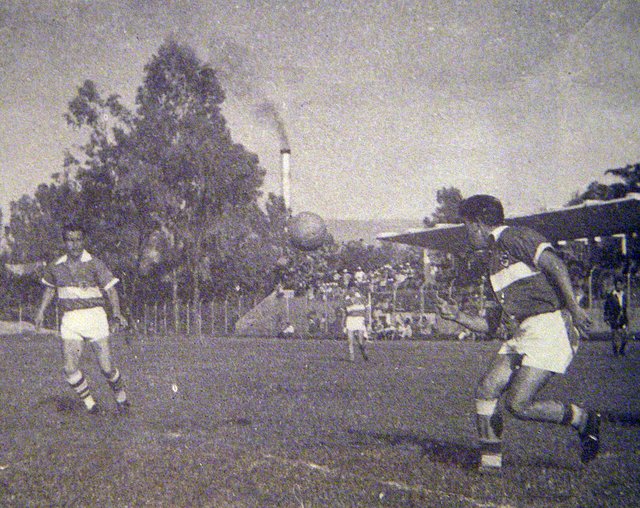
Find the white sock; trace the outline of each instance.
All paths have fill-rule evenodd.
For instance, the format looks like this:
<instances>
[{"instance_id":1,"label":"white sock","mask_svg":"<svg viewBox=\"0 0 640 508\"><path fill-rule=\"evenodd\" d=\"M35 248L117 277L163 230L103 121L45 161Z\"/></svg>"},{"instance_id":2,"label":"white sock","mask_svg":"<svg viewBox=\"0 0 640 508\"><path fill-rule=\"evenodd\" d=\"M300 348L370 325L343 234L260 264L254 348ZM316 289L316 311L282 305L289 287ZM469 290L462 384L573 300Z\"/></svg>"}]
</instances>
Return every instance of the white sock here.
<instances>
[{"instance_id":1,"label":"white sock","mask_svg":"<svg viewBox=\"0 0 640 508\"><path fill-rule=\"evenodd\" d=\"M587 412L575 404L571 404L572 413L572 417L571 424L575 429L581 432L586 424L587 418Z\"/></svg>"},{"instance_id":2,"label":"white sock","mask_svg":"<svg viewBox=\"0 0 640 508\"><path fill-rule=\"evenodd\" d=\"M88 395L82 399L87 409L87 410L91 410L96 404L96 403L92 395Z\"/></svg>"}]
</instances>

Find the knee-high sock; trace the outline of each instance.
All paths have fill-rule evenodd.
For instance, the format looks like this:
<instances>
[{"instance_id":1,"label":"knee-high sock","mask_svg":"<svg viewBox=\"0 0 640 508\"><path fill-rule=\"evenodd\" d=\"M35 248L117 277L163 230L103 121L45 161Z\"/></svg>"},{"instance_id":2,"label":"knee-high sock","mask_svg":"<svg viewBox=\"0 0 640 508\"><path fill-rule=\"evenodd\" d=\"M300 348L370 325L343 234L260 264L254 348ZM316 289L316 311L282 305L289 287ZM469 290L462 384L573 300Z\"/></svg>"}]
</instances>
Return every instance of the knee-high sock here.
<instances>
[{"instance_id":1,"label":"knee-high sock","mask_svg":"<svg viewBox=\"0 0 640 508\"><path fill-rule=\"evenodd\" d=\"M503 419L501 413L497 411L497 407L498 399L492 399L488 400L482 399L476 399L476 418L477 428L481 457L481 466L490 467L501 467L502 463L502 454L501 450L503 423Z\"/></svg>"},{"instance_id":2,"label":"knee-high sock","mask_svg":"<svg viewBox=\"0 0 640 508\"><path fill-rule=\"evenodd\" d=\"M127 400L127 396L124 387L124 383L121 376L120 371L114 367L111 372L102 372L106 379L109 385L114 393L116 400L119 403L125 402Z\"/></svg>"},{"instance_id":3,"label":"knee-high sock","mask_svg":"<svg viewBox=\"0 0 640 508\"><path fill-rule=\"evenodd\" d=\"M354 340L354 336L353 332L349 331L348 333L347 331L348 338L349 356L351 361L354 361L355 359Z\"/></svg>"},{"instance_id":4,"label":"knee-high sock","mask_svg":"<svg viewBox=\"0 0 640 508\"><path fill-rule=\"evenodd\" d=\"M586 424L587 418L587 411L580 407L574 404L569 404L565 406L565 410L563 418L560 423L563 425L570 425L577 430L580 431L584 430Z\"/></svg>"},{"instance_id":5,"label":"knee-high sock","mask_svg":"<svg viewBox=\"0 0 640 508\"><path fill-rule=\"evenodd\" d=\"M79 370L71 374L64 374L68 383L78 395L85 405L88 410L92 409L95 405L95 401L90 392L88 384L82 372Z\"/></svg>"}]
</instances>

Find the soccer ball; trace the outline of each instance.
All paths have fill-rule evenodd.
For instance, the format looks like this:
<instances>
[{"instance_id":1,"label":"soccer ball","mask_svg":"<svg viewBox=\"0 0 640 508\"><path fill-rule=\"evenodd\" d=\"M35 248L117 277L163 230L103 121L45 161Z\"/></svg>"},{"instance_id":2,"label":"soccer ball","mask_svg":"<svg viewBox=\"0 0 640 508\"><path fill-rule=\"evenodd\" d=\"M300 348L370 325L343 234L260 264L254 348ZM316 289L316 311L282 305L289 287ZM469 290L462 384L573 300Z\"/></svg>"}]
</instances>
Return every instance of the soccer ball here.
<instances>
[{"instance_id":1,"label":"soccer ball","mask_svg":"<svg viewBox=\"0 0 640 508\"><path fill-rule=\"evenodd\" d=\"M305 251L310 251L318 249L327 241L328 235L327 229L324 220L317 214L310 212L302 212L290 218L287 227L290 242L295 248Z\"/></svg>"}]
</instances>

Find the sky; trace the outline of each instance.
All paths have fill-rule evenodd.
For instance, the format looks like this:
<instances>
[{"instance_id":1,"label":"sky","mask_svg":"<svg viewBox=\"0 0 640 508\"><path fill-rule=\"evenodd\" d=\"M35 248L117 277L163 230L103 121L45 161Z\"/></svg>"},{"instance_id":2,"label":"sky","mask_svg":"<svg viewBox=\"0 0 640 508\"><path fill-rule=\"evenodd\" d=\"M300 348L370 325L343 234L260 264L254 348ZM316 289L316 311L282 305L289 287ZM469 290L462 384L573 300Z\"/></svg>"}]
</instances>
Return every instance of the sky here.
<instances>
[{"instance_id":1,"label":"sky","mask_svg":"<svg viewBox=\"0 0 640 508\"><path fill-rule=\"evenodd\" d=\"M192 47L201 60L217 69L227 96L222 108L233 138L258 156L266 174L262 191L280 193L280 152L283 134L257 110L257 104L272 104L291 147L292 212L312 211L330 219L421 219L435 211L437 189L456 186L464 196L485 192L501 198L509 215L559 208L594 180L612 184L604 171L640 161L640 3L635 0L586 0L563 2L552 0L352 0L148 1L138 0L4 0L0 5L0 202L6 222L9 202L33 191L62 168L63 154L86 140L66 125L63 115L83 80L93 79L103 96L115 93L131 108L146 65L169 35Z\"/></svg>"}]
</instances>

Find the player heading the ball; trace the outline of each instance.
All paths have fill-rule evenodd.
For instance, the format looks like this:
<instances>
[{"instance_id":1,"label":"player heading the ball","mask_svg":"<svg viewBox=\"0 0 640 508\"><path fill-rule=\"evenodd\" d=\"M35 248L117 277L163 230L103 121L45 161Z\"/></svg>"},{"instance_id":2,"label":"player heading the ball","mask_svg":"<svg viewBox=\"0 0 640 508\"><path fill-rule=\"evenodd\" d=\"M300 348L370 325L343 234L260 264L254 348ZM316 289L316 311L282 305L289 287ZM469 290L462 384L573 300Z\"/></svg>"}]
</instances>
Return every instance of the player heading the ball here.
<instances>
[{"instance_id":1,"label":"player heading the ball","mask_svg":"<svg viewBox=\"0 0 640 508\"><path fill-rule=\"evenodd\" d=\"M439 298L438 311L443 318L454 321L474 331L495 335L500 326L508 336L476 388L476 417L480 451L480 471L501 471L502 415L497 404L503 395L507 408L517 419L573 426L578 432L582 451L581 459L584 464L595 458L599 449L599 435L600 415L594 411L588 411L575 404L568 404L553 400L538 400L537 395L555 375L564 373L575 355L580 334L588 333L592 320L577 303L566 266L548 241L533 229L508 226L504 223L504 210L499 200L490 195L476 195L461 201L459 213L465 224L469 244L474 249L488 251L488 277L497 303L496 312L484 317L465 314L455 305Z\"/></svg>"}]
</instances>

